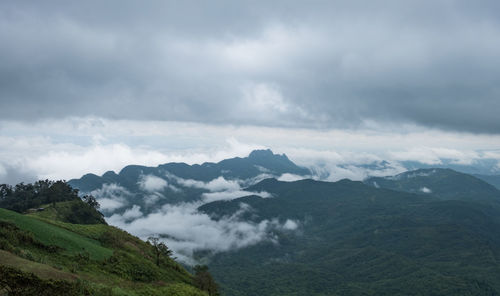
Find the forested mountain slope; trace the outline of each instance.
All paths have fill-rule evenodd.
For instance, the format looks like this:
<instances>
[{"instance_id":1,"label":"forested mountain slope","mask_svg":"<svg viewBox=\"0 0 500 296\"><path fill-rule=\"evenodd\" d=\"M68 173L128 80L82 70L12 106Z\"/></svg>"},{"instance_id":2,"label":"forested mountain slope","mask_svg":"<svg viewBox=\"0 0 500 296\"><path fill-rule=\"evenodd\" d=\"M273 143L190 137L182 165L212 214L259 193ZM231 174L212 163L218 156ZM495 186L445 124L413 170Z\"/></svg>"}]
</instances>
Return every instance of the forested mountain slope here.
<instances>
[{"instance_id":1,"label":"forested mountain slope","mask_svg":"<svg viewBox=\"0 0 500 296\"><path fill-rule=\"evenodd\" d=\"M222 283L226 295L497 295L500 290L500 264L500 208L495 205L459 200L445 200L429 195L420 195L372 187L359 182L344 180L334 183L305 180L293 182L281 182L274 179L267 179L253 186L248 190L265 190L272 193L275 197L263 199L254 195L230 201L220 201L204 205L200 209L217 219L236 211L243 203L252 208L244 218L256 221L271 217L278 217L283 221L291 221L288 231L276 233L276 239L234 252L217 254L211 258L210 266L218 280Z\"/></svg>"}]
</instances>

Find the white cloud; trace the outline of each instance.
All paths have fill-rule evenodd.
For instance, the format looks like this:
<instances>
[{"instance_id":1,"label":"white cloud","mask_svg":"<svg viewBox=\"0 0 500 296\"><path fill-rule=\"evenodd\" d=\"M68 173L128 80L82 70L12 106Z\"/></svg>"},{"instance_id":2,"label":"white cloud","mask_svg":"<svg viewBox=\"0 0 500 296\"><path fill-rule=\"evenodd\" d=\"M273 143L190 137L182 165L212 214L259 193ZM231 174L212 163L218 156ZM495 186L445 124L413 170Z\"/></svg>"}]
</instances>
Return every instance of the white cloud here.
<instances>
[{"instance_id":1,"label":"white cloud","mask_svg":"<svg viewBox=\"0 0 500 296\"><path fill-rule=\"evenodd\" d=\"M308 176L303 176L287 173L283 174L278 178L279 181L283 181L290 182L304 179Z\"/></svg>"},{"instance_id":2,"label":"white cloud","mask_svg":"<svg viewBox=\"0 0 500 296\"><path fill-rule=\"evenodd\" d=\"M230 200L241 197L251 195L257 195L263 198L270 198L273 196L269 193L264 191L260 192L254 192L241 190L237 190L235 191L223 191L217 192L203 193L202 195L203 201L207 203L210 202L222 200Z\"/></svg>"},{"instance_id":3,"label":"white cloud","mask_svg":"<svg viewBox=\"0 0 500 296\"><path fill-rule=\"evenodd\" d=\"M432 190L426 187L422 187L421 189L420 187L420 191L427 194L432 193Z\"/></svg>"},{"instance_id":4,"label":"white cloud","mask_svg":"<svg viewBox=\"0 0 500 296\"><path fill-rule=\"evenodd\" d=\"M131 164L154 166L169 162L184 162L191 164L209 161L214 162L237 156L247 156L253 149L270 148L277 153L286 153L290 159L298 164L314 168L318 171L331 171L334 176L362 179L366 174L356 169L346 169L346 165L356 166L382 160L394 161L413 160L431 164L439 164L442 158L450 159L456 163L473 163L477 160L486 159L500 160L500 136L449 132L425 129L414 126L375 125L368 122L365 127L353 130L332 129L328 130L259 127L255 126L212 125L192 123L121 120L113 120L91 117L39 121L36 125L14 121L0 121L0 164L32 178L67 179L78 178L87 173L102 174L109 170L119 171L125 166ZM169 139L169 145L165 145L164 139Z\"/></svg>"},{"instance_id":5,"label":"white cloud","mask_svg":"<svg viewBox=\"0 0 500 296\"><path fill-rule=\"evenodd\" d=\"M159 200L163 197L163 195L159 193L152 193L154 194L144 195L143 199L146 205L149 206L153 205Z\"/></svg>"},{"instance_id":6,"label":"white cloud","mask_svg":"<svg viewBox=\"0 0 500 296\"><path fill-rule=\"evenodd\" d=\"M117 209L124 207L126 204L125 200L120 199L102 198L98 198L97 201L99 202L100 206L100 210L104 212L112 212Z\"/></svg>"},{"instance_id":7,"label":"white cloud","mask_svg":"<svg viewBox=\"0 0 500 296\"><path fill-rule=\"evenodd\" d=\"M249 246L263 241L275 239L271 232L272 229L280 229L295 230L297 225L295 221L288 220L282 224L276 223L266 220L256 223L240 220L238 216L250 209L248 205L243 204L238 212L229 217L225 217L217 221L212 219L206 214L196 211L202 203L188 203L175 205L164 205L160 211L140 217L138 207L122 215L114 215L107 219L108 222L144 239L152 235L158 234L166 236L164 240L180 259L188 263L193 263L192 256L194 251L201 250L207 250L215 252L225 251ZM137 219L126 222L128 213L137 214Z\"/></svg>"},{"instance_id":8,"label":"white cloud","mask_svg":"<svg viewBox=\"0 0 500 296\"><path fill-rule=\"evenodd\" d=\"M167 181L159 177L152 175L142 175L140 178L138 183L141 189L148 192L157 192L162 190L168 186L168 185Z\"/></svg>"},{"instance_id":9,"label":"white cloud","mask_svg":"<svg viewBox=\"0 0 500 296\"><path fill-rule=\"evenodd\" d=\"M100 205L100 209L104 212L112 212L127 205L128 203L126 198L130 197L132 194L128 190L123 187L116 184L103 184L101 188L91 191L90 194L96 198Z\"/></svg>"},{"instance_id":10,"label":"white cloud","mask_svg":"<svg viewBox=\"0 0 500 296\"><path fill-rule=\"evenodd\" d=\"M178 183L186 187L191 187L209 190L209 191L213 192L226 191L235 191L240 189L240 186L238 182L234 180L227 180L221 176L208 182L204 182L191 179L185 179L175 176L171 174L167 174L168 177L175 178Z\"/></svg>"},{"instance_id":11,"label":"white cloud","mask_svg":"<svg viewBox=\"0 0 500 296\"><path fill-rule=\"evenodd\" d=\"M288 219L287 219L283 225L283 229L290 230L296 230L298 227L298 223L292 220Z\"/></svg>"},{"instance_id":12,"label":"white cloud","mask_svg":"<svg viewBox=\"0 0 500 296\"><path fill-rule=\"evenodd\" d=\"M319 180L330 181L334 182L343 179L348 179L358 181L364 180L369 177L381 177L391 175L391 176L406 171L404 167L396 163L392 163L388 167L376 168L367 167L352 165L338 165L327 161L326 163L322 163L313 165L309 168L313 171L313 178Z\"/></svg>"},{"instance_id":13,"label":"white cloud","mask_svg":"<svg viewBox=\"0 0 500 296\"><path fill-rule=\"evenodd\" d=\"M204 192L201 196L205 203L221 200L230 200L249 195L258 195L264 198L272 197L272 195L266 192L252 192L243 190L241 185L249 186L258 182L265 178L271 176L266 174L262 174L254 178L246 180L227 180L221 176L208 182L206 182L190 179L183 179L167 172L166 177L176 180L177 183L185 187L190 187L208 190L210 192Z\"/></svg>"},{"instance_id":14,"label":"white cloud","mask_svg":"<svg viewBox=\"0 0 500 296\"><path fill-rule=\"evenodd\" d=\"M141 211L141 207L137 205L132 205L134 206L130 209L128 209L120 216L125 220L131 220L139 218L143 216L143 214ZM110 219L112 219L111 217Z\"/></svg>"},{"instance_id":15,"label":"white cloud","mask_svg":"<svg viewBox=\"0 0 500 296\"><path fill-rule=\"evenodd\" d=\"M475 151L465 150L458 150L453 148L437 147L425 147L421 146L401 151L394 151L390 153L393 159L401 161L416 161L427 164L432 165L437 165L442 164L443 159L451 160L452 163L456 164L460 164L467 165L471 164L476 160L482 158L481 154Z\"/></svg>"}]
</instances>

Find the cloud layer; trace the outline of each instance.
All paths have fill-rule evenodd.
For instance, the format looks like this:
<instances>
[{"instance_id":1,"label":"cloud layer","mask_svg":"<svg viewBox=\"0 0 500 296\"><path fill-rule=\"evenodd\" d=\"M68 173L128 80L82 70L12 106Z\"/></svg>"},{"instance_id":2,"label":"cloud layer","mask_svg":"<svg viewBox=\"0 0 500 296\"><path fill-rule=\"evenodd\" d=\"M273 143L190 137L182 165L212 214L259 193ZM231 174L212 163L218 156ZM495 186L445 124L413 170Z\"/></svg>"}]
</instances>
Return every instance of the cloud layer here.
<instances>
[{"instance_id":1,"label":"cloud layer","mask_svg":"<svg viewBox=\"0 0 500 296\"><path fill-rule=\"evenodd\" d=\"M365 121L404 123L462 131L498 133L500 129L497 113L500 108L499 91L500 69L500 22L495 12L500 9L499 1L383 1L375 3L371 1L221 1L201 3L190 1L153 1L145 3L126 1L68 3L64 1L24 2L7 0L0 5L0 118L27 120L76 116L94 116L117 119L188 121L218 124L246 124L264 126L347 128L363 125Z\"/></svg>"},{"instance_id":2,"label":"cloud layer","mask_svg":"<svg viewBox=\"0 0 500 296\"><path fill-rule=\"evenodd\" d=\"M196 210L200 203L186 203L188 204L167 205L163 206L160 211L144 216L140 216L140 209L135 206L121 215L116 214L106 219L109 223L126 230L144 239L153 235L161 235L167 244L181 260L187 263L193 263L193 252L201 251L221 252L241 248L264 241L277 241L272 231L294 231L299 227L298 222L290 220L280 221L276 219L257 222L243 221L239 216L246 211L252 210L247 204L241 204L240 210L230 217L224 217L219 220L214 220L207 215Z\"/></svg>"},{"instance_id":3,"label":"cloud layer","mask_svg":"<svg viewBox=\"0 0 500 296\"><path fill-rule=\"evenodd\" d=\"M109 170L119 171L127 165L134 164L152 166L170 162L202 163L208 161L215 162L236 156L245 157L254 149L270 148L276 153L285 153L297 164L310 167L319 172L330 171L334 175L357 179L361 179L367 175L355 168L361 165L386 160L398 169L397 162L410 160L438 166L445 159L453 163L476 165L484 161L493 162L488 166L500 168L500 135L447 132L413 126L370 125L362 129L350 130L335 129L331 130L321 130L221 125L173 122L114 120L90 117L55 120L45 120L34 124L17 121L0 121L0 183L30 182L40 178L59 179L78 178L87 173L102 174ZM392 170L386 174L398 173Z\"/></svg>"}]
</instances>

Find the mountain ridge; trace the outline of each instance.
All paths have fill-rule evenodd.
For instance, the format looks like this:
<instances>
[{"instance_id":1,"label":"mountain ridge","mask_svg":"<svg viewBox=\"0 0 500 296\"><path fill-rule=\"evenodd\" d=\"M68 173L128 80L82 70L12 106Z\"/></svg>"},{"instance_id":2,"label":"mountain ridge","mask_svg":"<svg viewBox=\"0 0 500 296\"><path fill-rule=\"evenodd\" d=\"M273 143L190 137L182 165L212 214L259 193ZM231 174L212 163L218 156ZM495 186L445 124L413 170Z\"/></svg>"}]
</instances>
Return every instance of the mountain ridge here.
<instances>
[{"instance_id":1,"label":"mountain ridge","mask_svg":"<svg viewBox=\"0 0 500 296\"><path fill-rule=\"evenodd\" d=\"M380 177L372 177L364 180L364 183L376 187L380 187L394 190L414 193L419 194L427 194L436 196L442 199L452 199L469 200L474 199L484 201L495 201L500 202L500 192L495 186L472 175L463 173L450 169L433 168L431 169L421 169L404 172L394 176Z\"/></svg>"},{"instance_id":2,"label":"mountain ridge","mask_svg":"<svg viewBox=\"0 0 500 296\"><path fill-rule=\"evenodd\" d=\"M121 169L117 175L114 171L108 171L100 176L93 174L85 174L81 178L68 180L68 183L81 191L88 192L95 190L107 183L116 183L133 187L134 183L140 175L152 174L158 176L163 176L168 172L178 177L186 179L190 179L207 182L222 176L227 179L247 179L266 173L280 175L286 173L302 175L311 175L311 170L298 166L288 159L285 154L275 154L269 149L266 150L254 150L246 157L238 157L222 160L216 163L211 162L189 165L182 162L176 162L161 164L155 167L150 167L138 165L128 165Z\"/></svg>"}]
</instances>

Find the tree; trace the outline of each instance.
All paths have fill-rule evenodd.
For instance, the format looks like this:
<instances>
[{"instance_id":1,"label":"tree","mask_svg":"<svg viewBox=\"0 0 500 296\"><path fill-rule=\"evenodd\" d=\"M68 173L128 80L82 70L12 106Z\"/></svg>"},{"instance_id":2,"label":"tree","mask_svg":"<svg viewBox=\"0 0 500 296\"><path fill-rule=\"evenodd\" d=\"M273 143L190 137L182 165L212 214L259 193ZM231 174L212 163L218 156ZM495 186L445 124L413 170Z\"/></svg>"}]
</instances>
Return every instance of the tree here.
<instances>
[{"instance_id":1,"label":"tree","mask_svg":"<svg viewBox=\"0 0 500 296\"><path fill-rule=\"evenodd\" d=\"M8 196L12 195L12 190L13 192L12 186L11 186L7 184L0 184L0 200L3 199L7 198Z\"/></svg>"},{"instance_id":2,"label":"tree","mask_svg":"<svg viewBox=\"0 0 500 296\"><path fill-rule=\"evenodd\" d=\"M81 198L86 202L86 203L92 207L97 210L100 208L100 204L99 204L94 196L90 195L86 195Z\"/></svg>"},{"instance_id":3,"label":"tree","mask_svg":"<svg viewBox=\"0 0 500 296\"><path fill-rule=\"evenodd\" d=\"M32 184L28 184L20 183L14 186L3 184L0 185L0 207L16 211L21 213L31 208L36 208L42 205L50 203L54 206L56 202L79 200L78 194L78 190L73 188L63 180L58 181L40 180Z\"/></svg>"},{"instance_id":4,"label":"tree","mask_svg":"<svg viewBox=\"0 0 500 296\"><path fill-rule=\"evenodd\" d=\"M205 265L196 265L194 268L195 275L194 278L194 282L195 286L201 290L206 291L208 292L209 296L217 296L219 295L218 291L218 287L216 283L211 275L208 271L208 267Z\"/></svg>"},{"instance_id":5,"label":"tree","mask_svg":"<svg viewBox=\"0 0 500 296\"><path fill-rule=\"evenodd\" d=\"M163 257L170 258L174 252L168 248L164 243L160 241L158 236L153 236L148 238L148 241L153 247L156 259L156 265L160 267L160 258Z\"/></svg>"},{"instance_id":6,"label":"tree","mask_svg":"<svg viewBox=\"0 0 500 296\"><path fill-rule=\"evenodd\" d=\"M56 201L57 202L71 200L78 199L78 190L73 188L63 180L60 180L55 182L48 188L48 192L49 202L50 202L55 206Z\"/></svg>"}]
</instances>

